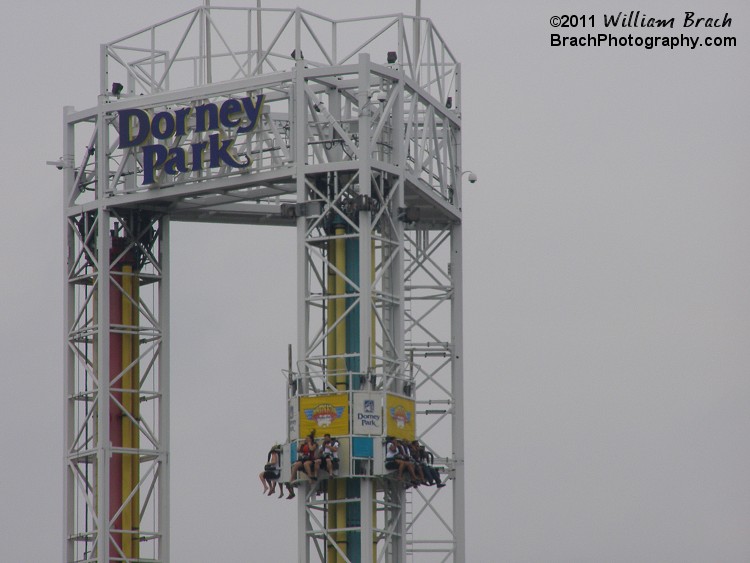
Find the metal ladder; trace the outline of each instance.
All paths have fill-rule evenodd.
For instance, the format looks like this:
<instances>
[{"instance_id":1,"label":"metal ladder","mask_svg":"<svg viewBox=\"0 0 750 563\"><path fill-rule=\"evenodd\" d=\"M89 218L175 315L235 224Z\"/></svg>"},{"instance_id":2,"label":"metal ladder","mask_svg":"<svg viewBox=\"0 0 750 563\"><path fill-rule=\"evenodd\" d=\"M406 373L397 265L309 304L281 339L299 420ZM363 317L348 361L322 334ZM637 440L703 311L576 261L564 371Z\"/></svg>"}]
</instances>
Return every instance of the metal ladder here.
<instances>
[{"instance_id":1,"label":"metal ladder","mask_svg":"<svg viewBox=\"0 0 750 563\"><path fill-rule=\"evenodd\" d=\"M412 490L406 489L404 496L404 513L406 533L405 541L406 563L414 563L413 537L413 529L411 525L413 521L413 511Z\"/></svg>"}]
</instances>

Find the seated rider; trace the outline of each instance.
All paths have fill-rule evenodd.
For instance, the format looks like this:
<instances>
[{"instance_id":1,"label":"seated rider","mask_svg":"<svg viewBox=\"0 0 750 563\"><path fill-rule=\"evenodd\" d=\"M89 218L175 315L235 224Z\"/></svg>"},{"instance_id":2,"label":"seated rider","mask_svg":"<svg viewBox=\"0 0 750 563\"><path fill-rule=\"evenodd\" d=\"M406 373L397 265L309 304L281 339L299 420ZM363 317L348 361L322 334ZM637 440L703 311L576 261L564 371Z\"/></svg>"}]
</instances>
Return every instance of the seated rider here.
<instances>
[{"instance_id":1,"label":"seated rider","mask_svg":"<svg viewBox=\"0 0 750 563\"><path fill-rule=\"evenodd\" d=\"M418 440L414 440L412 443L413 450L416 451L416 458L421 466L425 480L427 485L431 485L436 484L437 488L443 488L446 484L441 482L441 477L439 471L432 466L434 462L434 457L432 453L428 451L424 445L420 444Z\"/></svg>"},{"instance_id":2,"label":"seated rider","mask_svg":"<svg viewBox=\"0 0 750 563\"><path fill-rule=\"evenodd\" d=\"M314 429L309 435L305 437L305 441L298 452L298 460L293 464L291 474L291 480L296 482L298 469L302 469L312 481L317 479L313 472L313 465L317 448L317 444L314 438L315 434Z\"/></svg>"},{"instance_id":3,"label":"seated rider","mask_svg":"<svg viewBox=\"0 0 750 563\"><path fill-rule=\"evenodd\" d=\"M426 483L422 465L419 460L419 451L412 443L405 441L400 441L399 446L405 457L409 462L413 464L419 481L421 483Z\"/></svg>"},{"instance_id":4,"label":"seated rider","mask_svg":"<svg viewBox=\"0 0 750 563\"><path fill-rule=\"evenodd\" d=\"M414 482L418 481L413 462L408 461L405 455L395 439L391 437L386 437L386 445L385 468L388 470L397 470L397 478L401 480L405 469L408 471Z\"/></svg>"},{"instance_id":5,"label":"seated rider","mask_svg":"<svg viewBox=\"0 0 750 563\"><path fill-rule=\"evenodd\" d=\"M276 484L280 476L280 457L281 447L277 444L272 447L267 456L267 462L264 467L264 471L259 474L259 477L263 485L263 492L268 494L270 497L275 491Z\"/></svg>"},{"instance_id":6,"label":"seated rider","mask_svg":"<svg viewBox=\"0 0 750 563\"><path fill-rule=\"evenodd\" d=\"M330 434L326 433L324 436L321 455L314 463L314 478L317 478L320 467L323 461L325 461L328 477L332 479L334 470L338 469L338 452L339 444L336 439L332 438Z\"/></svg>"}]
</instances>

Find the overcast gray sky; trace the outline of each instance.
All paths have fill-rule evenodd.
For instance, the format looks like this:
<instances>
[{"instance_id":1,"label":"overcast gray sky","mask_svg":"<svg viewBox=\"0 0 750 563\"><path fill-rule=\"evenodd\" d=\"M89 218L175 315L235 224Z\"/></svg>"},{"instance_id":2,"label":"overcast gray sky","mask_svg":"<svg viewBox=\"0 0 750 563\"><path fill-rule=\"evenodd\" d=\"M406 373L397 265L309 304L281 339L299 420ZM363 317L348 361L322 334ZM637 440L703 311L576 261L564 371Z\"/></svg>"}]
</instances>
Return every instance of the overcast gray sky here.
<instances>
[{"instance_id":1,"label":"overcast gray sky","mask_svg":"<svg viewBox=\"0 0 750 563\"><path fill-rule=\"evenodd\" d=\"M480 177L464 196L466 412L468 560L474 562L750 562L750 157L750 3L696 0L688 7L702 17L732 17L731 28L682 30L685 2L540 1L512 2L424 0L423 7L463 65L463 163ZM97 104L99 45L194 6L178 0L42 2L22 4L6 19L1 39L4 195L0 219L2 280L0 420L0 561L18 562L60 561L62 538L62 174L43 163L62 154L62 106L85 108ZM173 229L172 333L173 415L172 454L173 561L180 562L293 560L296 504L261 498L256 477L270 442L283 436L284 410L280 370L286 366L286 344L295 340L293 231L178 224ZM640 9L651 16L678 20L670 35L736 36L737 47L687 49L550 47L551 16L569 14L601 16ZM335 17L413 11L413 2L323 0L302 6ZM279 0L264 0L264 7L294 7Z\"/></svg>"}]
</instances>

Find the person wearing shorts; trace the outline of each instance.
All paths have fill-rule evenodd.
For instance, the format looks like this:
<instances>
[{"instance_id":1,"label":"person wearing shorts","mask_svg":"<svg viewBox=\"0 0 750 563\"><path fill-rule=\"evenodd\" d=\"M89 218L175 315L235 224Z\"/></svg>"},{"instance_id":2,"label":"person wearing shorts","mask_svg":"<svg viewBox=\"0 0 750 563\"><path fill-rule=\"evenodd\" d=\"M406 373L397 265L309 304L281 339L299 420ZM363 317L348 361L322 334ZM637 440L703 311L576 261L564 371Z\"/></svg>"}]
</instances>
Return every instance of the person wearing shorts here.
<instances>
[{"instance_id":1,"label":"person wearing shorts","mask_svg":"<svg viewBox=\"0 0 750 563\"><path fill-rule=\"evenodd\" d=\"M325 462L329 478L332 478L334 470L338 469L338 452L339 444L337 440L332 438L330 434L326 433L324 436L321 454L319 458L315 460L315 466L314 477L317 478L318 472L323 462Z\"/></svg>"}]
</instances>

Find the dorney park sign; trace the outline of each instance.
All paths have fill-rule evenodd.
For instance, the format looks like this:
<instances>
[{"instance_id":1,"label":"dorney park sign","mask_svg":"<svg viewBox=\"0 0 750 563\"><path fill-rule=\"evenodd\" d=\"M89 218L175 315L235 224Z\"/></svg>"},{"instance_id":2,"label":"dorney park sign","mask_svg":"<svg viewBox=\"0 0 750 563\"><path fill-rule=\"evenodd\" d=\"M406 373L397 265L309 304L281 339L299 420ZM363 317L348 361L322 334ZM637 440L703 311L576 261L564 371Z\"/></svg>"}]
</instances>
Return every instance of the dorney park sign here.
<instances>
[{"instance_id":1,"label":"dorney park sign","mask_svg":"<svg viewBox=\"0 0 750 563\"><path fill-rule=\"evenodd\" d=\"M241 163L230 152L236 138L222 139L219 132L222 127L228 130L236 128L236 134L248 134L257 126L265 99L264 95L240 98L229 98L220 104L210 103L168 111L162 111L152 115L141 109L126 109L118 111L119 123L119 148L141 147L143 155L143 185L155 183L155 173L160 170L173 175L203 169L204 165L208 168L215 168L224 165L240 169L248 167L252 161L246 154ZM184 137L189 133L212 132L206 140L171 148L152 140L162 141L175 137Z\"/></svg>"}]
</instances>

